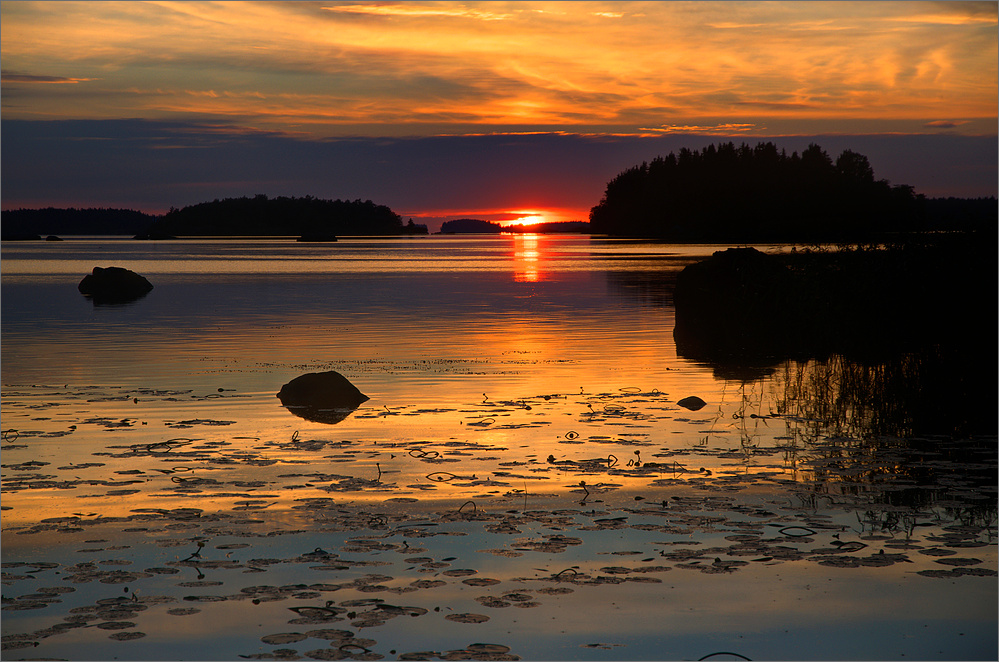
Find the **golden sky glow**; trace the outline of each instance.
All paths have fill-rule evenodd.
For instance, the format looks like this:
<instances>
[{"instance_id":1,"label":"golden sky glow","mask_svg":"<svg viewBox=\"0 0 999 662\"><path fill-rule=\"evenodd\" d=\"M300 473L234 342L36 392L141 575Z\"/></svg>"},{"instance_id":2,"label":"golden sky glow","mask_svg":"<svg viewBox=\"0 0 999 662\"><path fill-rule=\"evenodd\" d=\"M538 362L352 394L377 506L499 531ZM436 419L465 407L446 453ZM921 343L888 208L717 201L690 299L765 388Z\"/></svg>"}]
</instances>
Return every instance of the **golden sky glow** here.
<instances>
[{"instance_id":1,"label":"golden sky glow","mask_svg":"<svg viewBox=\"0 0 999 662\"><path fill-rule=\"evenodd\" d=\"M376 2L344 3L190 2L6 2L2 4L3 119L223 119L249 131L277 131L311 137L352 135L385 136L563 130L577 133L767 135L804 133L801 122L822 122L825 132L856 131L869 121L880 132L995 133L997 109L997 3L858 2L748 3L702 2Z\"/></svg>"},{"instance_id":2,"label":"golden sky glow","mask_svg":"<svg viewBox=\"0 0 999 662\"><path fill-rule=\"evenodd\" d=\"M513 212L523 214L512 221L508 223L504 223L504 225L519 225L526 226L546 222L546 217L543 212L533 211L526 211L522 212Z\"/></svg>"}]
</instances>

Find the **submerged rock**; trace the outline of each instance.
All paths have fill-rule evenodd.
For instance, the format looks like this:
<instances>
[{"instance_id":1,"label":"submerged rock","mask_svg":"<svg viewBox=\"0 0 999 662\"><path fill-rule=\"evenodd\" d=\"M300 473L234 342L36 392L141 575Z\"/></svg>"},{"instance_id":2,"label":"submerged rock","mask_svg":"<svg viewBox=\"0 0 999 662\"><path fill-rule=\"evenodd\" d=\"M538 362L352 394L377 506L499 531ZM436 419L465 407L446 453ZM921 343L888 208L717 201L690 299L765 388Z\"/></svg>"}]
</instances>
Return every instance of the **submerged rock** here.
<instances>
[{"instance_id":1,"label":"submerged rock","mask_svg":"<svg viewBox=\"0 0 999 662\"><path fill-rule=\"evenodd\" d=\"M307 373L296 378L282 386L277 396L281 402L291 413L310 421L331 424L339 423L369 398L361 392L341 374L335 371L317 373Z\"/></svg>"},{"instance_id":2,"label":"submerged rock","mask_svg":"<svg viewBox=\"0 0 999 662\"><path fill-rule=\"evenodd\" d=\"M91 298L96 305L106 304L123 303L134 301L144 296L153 289L153 285L144 277L131 270L119 267L94 267L92 273L84 277L78 285L79 292Z\"/></svg>"}]
</instances>

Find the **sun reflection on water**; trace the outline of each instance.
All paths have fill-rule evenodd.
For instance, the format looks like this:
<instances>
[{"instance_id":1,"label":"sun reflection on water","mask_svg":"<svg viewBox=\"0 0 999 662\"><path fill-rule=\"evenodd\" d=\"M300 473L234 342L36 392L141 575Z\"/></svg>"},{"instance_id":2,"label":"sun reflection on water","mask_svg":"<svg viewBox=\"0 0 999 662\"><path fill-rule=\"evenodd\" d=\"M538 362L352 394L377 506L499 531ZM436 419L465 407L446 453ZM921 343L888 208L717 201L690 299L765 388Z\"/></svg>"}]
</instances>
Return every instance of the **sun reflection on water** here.
<instances>
[{"instance_id":1,"label":"sun reflection on water","mask_svg":"<svg viewBox=\"0 0 999 662\"><path fill-rule=\"evenodd\" d=\"M540 269L540 263L539 236L535 234L517 234L514 239L515 281L520 282L536 282L546 280Z\"/></svg>"}]
</instances>

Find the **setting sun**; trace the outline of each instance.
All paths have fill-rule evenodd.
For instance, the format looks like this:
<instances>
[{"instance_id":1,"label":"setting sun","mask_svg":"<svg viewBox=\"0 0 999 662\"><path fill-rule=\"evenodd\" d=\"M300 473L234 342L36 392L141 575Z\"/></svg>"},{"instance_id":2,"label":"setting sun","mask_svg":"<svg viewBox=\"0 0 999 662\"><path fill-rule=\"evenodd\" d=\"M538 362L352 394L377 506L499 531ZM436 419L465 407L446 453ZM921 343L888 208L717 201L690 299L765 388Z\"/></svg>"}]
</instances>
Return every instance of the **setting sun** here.
<instances>
[{"instance_id":1,"label":"setting sun","mask_svg":"<svg viewBox=\"0 0 999 662\"><path fill-rule=\"evenodd\" d=\"M535 225L547 221L544 215L538 212L532 211L515 211L510 214L524 214L502 224L505 226L517 225L526 226Z\"/></svg>"}]
</instances>

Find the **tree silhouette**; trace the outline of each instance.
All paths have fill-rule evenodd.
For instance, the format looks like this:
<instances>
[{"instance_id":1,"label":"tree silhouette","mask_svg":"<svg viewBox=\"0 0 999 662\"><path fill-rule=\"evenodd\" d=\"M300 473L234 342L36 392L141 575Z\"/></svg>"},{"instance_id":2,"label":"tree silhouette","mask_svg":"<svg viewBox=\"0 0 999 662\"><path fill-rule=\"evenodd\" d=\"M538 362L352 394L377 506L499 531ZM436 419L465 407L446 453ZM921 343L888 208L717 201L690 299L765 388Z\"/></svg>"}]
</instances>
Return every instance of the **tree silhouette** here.
<instances>
[{"instance_id":1,"label":"tree silhouette","mask_svg":"<svg viewBox=\"0 0 999 662\"><path fill-rule=\"evenodd\" d=\"M149 232L164 235L185 236L359 235L393 235L406 233L401 217L386 206L367 201L323 200L309 196L301 198L287 197L268 198L265 194L258 194L253 197L229 198L202 203L171 211L156 221Z\"/></svg>"},{"instance_id":2,"label":"tree silhouette","mask_svg":"<svg viewBox=\"0 0 999 662\"><path fill-rule=\"evenodd\" d=\"M22 209L2 211L3 236L26 235L132 235L146 231L154 221L155 217L135 210L108 208L57 208L48 207L40 209Z\"/></svg>"},{"instance_id":3,"label":"tree silhouette","mask_svg":"<svg viewBox=\"0 0 999 662\"><path fill-rule=\"evenodd\" d=\"M886 180L877 180L867 156L846 149L835 161L817 144L811 144L800 154L779 149L773 142L737 145L729 142L707 146L699 151L686 148L627 169L608 182L603 198L590 212L591 232L617 235L658 237L676 241L737 242L794 241L858 241L891 232L954 228L947 223L941 210L956 208L955 204L927 206L925 198L906 185L893 186ZM979 205L972 225L985 229L995 216L995 208ZM956 211L949 216L962 216Z\"/></svg>"}]
</instances>

